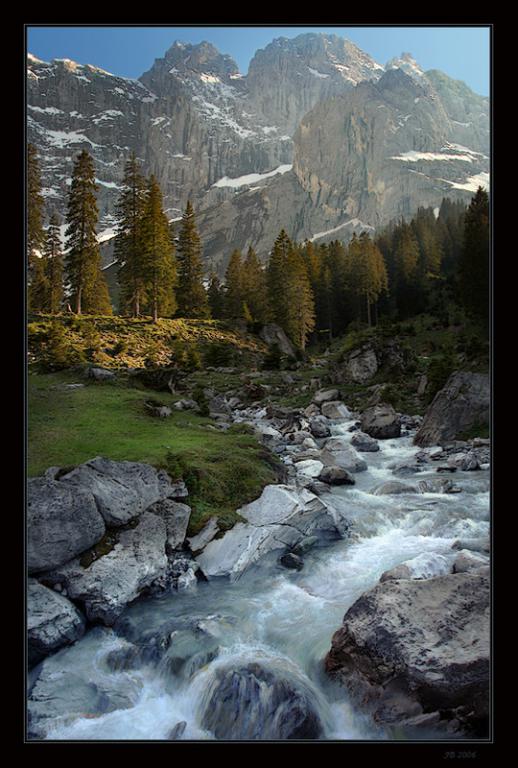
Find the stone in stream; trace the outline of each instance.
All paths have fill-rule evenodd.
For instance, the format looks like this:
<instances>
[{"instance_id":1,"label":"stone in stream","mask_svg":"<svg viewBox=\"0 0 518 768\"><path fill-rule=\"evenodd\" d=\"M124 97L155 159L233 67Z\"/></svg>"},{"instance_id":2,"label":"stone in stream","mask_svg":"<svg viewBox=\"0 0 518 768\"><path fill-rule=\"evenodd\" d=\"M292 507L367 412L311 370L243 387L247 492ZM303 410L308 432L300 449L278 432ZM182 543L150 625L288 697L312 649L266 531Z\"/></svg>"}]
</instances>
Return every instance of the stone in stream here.
<instances>
[{"instance_id":1,"label":"stone in stream","mask_svg":"<svg viewBox=\"0 0 518 768\"><path fill-rule=\"evenodd\" d=\"M321 407L322 415L330 419L338 421L351 419L352 415L346 405L341 401L329 401L322 403Z\"/></svg>"},{"instance_id":2,"label":"stone in stream","mask_svg":"<svg viewBox=\"0 0 518 768\"><path fill-rule=\"evenodd\" d=\"M298 473L305 475L312 478L317 478L321 473L324 467L324 465L321 461L309 459L307 460L297 462L296 467Z\"/></svg>"},{"instance_id":3,"label":"stone in stream","mask_svg":"<svg viewBox=\"0 0 518 768\"><path fill-rule=\"evenodd\" d=\"M417 487L409 485L396 481L389 481L377 486L371 492L372 494L377 496L382 495L390 495L410 493L417 493Z\"/></svg>"},{"instance_id":4,"label":"stone in stream","mask_svg":"<svg viewBox=\"0 0 518 768\"><path fill-rule=\"evenodd\" d=\"M318 477L318 480L329 485L354 485L356 480L349 474L349 472L341 467L335 466L327 466L322 469Z\"/></svg>"},{"instance_id":5,"label":"stone in stream","mask_svg":"<svg viewBox=\"0 0 518 768\"><path fill-rule=\"evenodd\" d=\"M310 418L310 430L312 435L316 438L325 438L330 436L331 432L328 420L322 416L317 417Z\"/></svg>"},{"instance_id":6,"label":"stone in stream","mask_svg":"<svg viewBox=\"0 0 518 768\"><path fill-rule=\"evenodd\" d=\"M176 740L180 739L184 732L187 726L187 721L179 721L169 732L167 736L167 740Z\"/></svg>"},{"instance_id":7,"label":"stone in stream","mask_svg":"<svg viewBox=\"0 0 518 768\"><path fill-rule=\"evenodd\" d=\"M320 390L315 393L313 399L313 403L321 407L323 403L340 400L340 392L336 389L329 389L327 390Z\"/></svg>"},{"instance_id":8,"label":"stone in stream","mask_svg":"<svg viewBox=\"0 0 518 768\"><path fill-rule=\"evenodd\" d=\"M450 564L447 558L442 555L435 553L424 553L398 565L391 569L384 572L380 578L380 582L398 579L427 579L450 573Z\"/></svg>"},{"instance_id":9,"label":"stone in stream","mask_svg":"<svg viewBox=\"0 0 518 768\"><path fill-rule=\"evenodd\" d=\"M461 492L462 489L454 485L451 480L444 478L429 478L431 479L419 480L417 483L417 489L419 493L448 493L448 494Z\"/></svg>"},{"instance_id":10,"label":"stone in stream","mask_svg":"<svg viewBox=\"0 0 518 768\"><path fill-rule=\"evenodd\" d=\"M490 541L489 537L478 537L474 538L459 539L454 542L451 549L458 550L464 550L464 549L477 552L483 552L490 553Z\"/></svg>"},{"instance_id":11,"label":"stone in stream","mask_svg":"<svg viewBox=\"0 0 518 768\"><path fill-rule=\"evenodd\" d=\"M369 408L361 415L361 429L371 437L377 439L387 439L400 437L401 433L401 423L400 418L392 406L388 404L380 403Z\"/></svg>"},{"instance_id":12,"label":"stone in stream","mask_svg":"<svg viewBox=\"0 0 518 768\"><path fill-rule=\"evenodd\" d=\"M288 552L280 557L279 563L284 567L288 569L302 570L304 562L301 556L292 552Z\"/></svg>"},{"instance_id":13,"label":"stone in stream","mask_svg":"<svg viewBox=\"0 0 518 768\"><path fill-rule=\"evenodd\" d=\"M488 557L468 550L461 550L454 561L453 568L453 573L463 573L489 565Z\"/></svg>"},{"instance_id":14,"label":"stone in stream","mask_svg":"<svg viewBox=\"0 0 518 768\"><path fill-rule=\"evenodd\" d=\"M331 437L324 443L324 449L321 454L321 460L327 465L336 465L350 472L359 472L367 470L367 463L344 437Z\"/></svg>"},{"instance_id":15,"label":"stone in stream","mask_svg":"<svg viewBox=\"0 0 518 768\"><path fill-rule=\"evenodd\" d=\"M258 663L249 663L234 667L225 667L217 669L205 697L206 703L202 719L202 726L211 731L217 739L268 740L317 739L323 734L323 727L313 700L313 695L309 688L302 683L291 679L285 674L270 669Z\"/></svg>"},{"instance_id":16,"label":"stone in stream","mask_svg":"<svg viewBox=\"0 0 518 768\"><path fill-rule=\"evenodd\" d=\"M489 567L468 572L420 580L399 579L386 581L365 592L345 614L343 625L333 636L331 649L326 658L326 671L345 686L354 699L364 706L378 724L388 727L400 728L408 719L432 712L440 712L440 727L449 726L456 735L479 738L487 738L489 705L490 593Z\"/></svg>"},{"instance_id":17,"label":"stone in stream","mask_svg":"<svg viewBox=\"0 0 518 768\"><path fill-rule=\"evenodd\" d=\"M359 431L355 431L351 439L351 444L357 451L364 452L376 452L380 450L380 448L377 440L363 432L358 430Z\"/></svg>"},{"instance_id":18,"label":"stone in stream","mask_svg":"<svg viewBox=\"0 0 518 768\"><path fill-rule=\"evenodd\" d=\"M30 667L61 647L73 643L82 637L85 631L85 620L77 608L65 597L39 583L34 579L29 579L28 583L27 598L28 659Z\"/></svg>"}]
</instances>

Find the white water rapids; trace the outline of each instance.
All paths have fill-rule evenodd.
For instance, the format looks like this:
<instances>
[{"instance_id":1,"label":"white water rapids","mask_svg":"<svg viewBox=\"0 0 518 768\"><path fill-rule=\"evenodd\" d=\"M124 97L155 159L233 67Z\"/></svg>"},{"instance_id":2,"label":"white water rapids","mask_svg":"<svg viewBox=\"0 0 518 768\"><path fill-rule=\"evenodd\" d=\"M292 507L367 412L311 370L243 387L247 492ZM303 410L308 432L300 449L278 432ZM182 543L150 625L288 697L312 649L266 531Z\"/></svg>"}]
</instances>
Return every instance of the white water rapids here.
<instances>
[{"instance_id":1,"label":"white water rapids","mask_svg":"<svg viewBox=\"0 0 518 768\"><path fill-rule=\"evenodd\" d=\"M110 692L112 711L65 714L45 718L46 739L87 740L165 740L176 722L187 722L181 739L215 739L201 724L208 689L216 671L223 666L257 662L288 675L311 691L312 701L322 721L326 739L378 739L387 738L349 700L345 690L327 679L322 666L334 632L340 627L344 614L359 596L377 583L382 572L422 553L440 553L453 562L452 542L458 538L486 536L489 531L489 471L456 472L453 479L463 492L455 494L411 494L376 496L369 492L383 481L396 479L388 465L409 460L418 450L409 437L379 441L380 452L362 454L368 465L367 471L355 474L356 485L334 488L324 500L339 507L352 522L353 537L311 551L304 556L304 570L297 572L279 567L277 557L245 574L234 585L226 582L198 583L190 590L141 601L125 611L134 625L147 631L169 619L195 619L218 646L218 653L191 676L177 675L160 664L141 664L138 668L114 671L106 663L107 654L127 643L111 629L93 628L80 641L51 658L57 697L60 685L77 685L77 696L81 698L82 684L95 684ZM433 463L418 475L402 478L406 484L437 476ZM334 425L332 433L351 437L349 422Z\"/></svg>"}]
</instances>

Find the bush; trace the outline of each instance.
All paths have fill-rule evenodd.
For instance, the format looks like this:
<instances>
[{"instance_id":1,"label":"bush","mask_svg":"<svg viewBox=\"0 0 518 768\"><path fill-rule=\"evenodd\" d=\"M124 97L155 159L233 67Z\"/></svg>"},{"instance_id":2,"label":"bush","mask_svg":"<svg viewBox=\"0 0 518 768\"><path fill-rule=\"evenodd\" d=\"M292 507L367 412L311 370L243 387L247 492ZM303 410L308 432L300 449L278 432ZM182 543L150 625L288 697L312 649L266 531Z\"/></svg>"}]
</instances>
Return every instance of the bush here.
<instances>
[{"instance_id":1,"label":"bush","mask_svg":"<svg viewBox=\"0 0 518 768\"><path fill-rule=\"evenodd\" d=\"M272 343L269 347L268 353L265 356L263 360L263 370L279 370L281 366L281 351L278 343Z\"/></svg>"},{"instance_id":2,"label":"bush","mask_svg":"<svg viewBox=\"0 0 518 768\"><path fill-rule=\"evenodd\" d=\"M215 342L206 347L203 357L206 366L217 367L228 367L232 365L234 357L232 348L226 344Z\"/></svg>"},{"instance_id":3,"label":"bush","mask_svg":"<svg viewBox=\"0 0 518 768\"><path fill-rule=\"evenodd\" d=\"M80 350L72 346L63 325L58 322L53 322L49 329L42 357L43 367L47 370L52 371L56 371L87 362L84 353Z\"/></svg>"}]
</instances>

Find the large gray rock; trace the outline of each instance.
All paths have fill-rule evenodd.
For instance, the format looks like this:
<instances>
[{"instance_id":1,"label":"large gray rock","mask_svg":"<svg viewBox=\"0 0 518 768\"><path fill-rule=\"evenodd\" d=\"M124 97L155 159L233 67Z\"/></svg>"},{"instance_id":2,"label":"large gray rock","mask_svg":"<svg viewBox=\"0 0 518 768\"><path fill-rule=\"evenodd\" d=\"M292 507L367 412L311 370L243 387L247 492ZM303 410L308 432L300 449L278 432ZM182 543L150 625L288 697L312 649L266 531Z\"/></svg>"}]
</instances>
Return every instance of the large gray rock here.
<instances>
[{"instance_id":1,"label":"large gray rock","mask_svg":"<svg viewBox=\"0 0 518 768\"><path fill-rule=\"evenodd\" d=\"M377 439L386 439L399 437L401 433L401 425L400 418L391 405L381 403L365 410L361 417L361 430L366 433L371 437Z\"/></svg>"},{"instance_id":2,"label":"large gray rock","mask_svg":"<svg viewBox=\"0 0 518 768\"><path fill-rule=\"evenodd\" d=\"M125 525L140 514L152 504L170 496L174 497L177 491L170 478L164 470L157 470L148 464L126 461L114 461L100 457L96 457L63 476L60 481L63 486L74 487L88 491L93 495L98 509L108 526L115 527Z\"/></svg>"},{"instance_id":3,"label":"large gray rock","mask_svg":"<svg viewBox=\"0 0 518 768\"><path fill-rule=\"evenodd\" d=\"M397 579L427 579L447 574L451 570L449 561L445 556L435 553L423 553L392 568L386 571L380 576L380 582Z\"/></svg>"},{"instance_id":4,"label":"large gray rock","mask_svg":"<svg viewBox=\"0 0 518 768\"><path fill-rule=\"evenodd\" d=\"M170 499L165 499L150 506L147 511L154 513L163 519L166 525L167 536L166 545L166 550L169 555L175 550L180 549L184 543L191 513L191 509L188 505L176 502Z\"/></svg>"},{"instance_id":5,"label":"large gray rock","mask_svg":"<svg viewBox=\"0 0 518 768\"><path fill-rule=\"evenodd\" d=\"M250 663L239 667L218 668L210 683L206 696L206 705L202 720L203 726L212 732L217 739L265 740L318 739L323 733L323 726L319 717L313 692L304 684L258 663Z\"/></svg>"},{"instance_id":6,"label":"large gray rock","mask_svg":"<svg viewBox=\"0 0 518 768\"><path fill-rule=\"evenodd\" d=\"M259 336L266 344L270 345L277 344L282 354L292 357L296 357L296 351L283 329L278 325L272 323L264 325L260 332Z\"/></svg>"},{"instance_id":7,"label":"large gray rock","mask_svg":"<svg viewBox=\"0 0 518 768\"><path fill-rule=\"evenodd\" d=\"M385 581L362 595L346 613L342 627L333 636L331 649L326 658L326 671L343 684L354 698L366 706L377 722L385 726L402 727L406 719L439 711L441 725L447 725L459 735L482 737L488 734L490 623L490 588L488 567L470 573L440 576L432 579L416 580L401 579Z\"/></svg>"},{"instance_id":8,"label":"large gray rock","mask_svg":"<svg viewBox=\"0 0 518 768\"><path fill-rule=\"evenodd\" d=\"M310 430L313 436L318 439L329 437L331 433L329 423L326 417L322 416L317 416L310 419Z\"/></svg>"},{"instance_id":9,"label":"large gray rock","mask_svg":"<svg viewBox=\"0 0 518 768\"><path fill-rule=\"evenodd\" d=\"M345 404L341 400L331 401L322 403L321 408L322 414L329 419L336 420L346 420L352 418L352 414Z\"/></svg>"},{"instance_id":10,"label":"large gray rock","mask_svg":"<svg viewBox=\"0 0 518 768\"><path fill-rule=\"evenodd\" d=\"M354 485L355 481L348 471L338 466L327 466L322 469L318 477L318 480L329 485Z\"/></svg>"},{"instance_id":11,"label":"large gray rock","mask_svg":"<svg viewBox=\"0 0 518 768\"><path fill-rule=\"evenodd\" d=\"M143 591L152 587L166 586L168 577L168 559L166 555L167 530L165 521L156 514L146 512L140 517L136 527L119 532L113 549L84 567L77 558L45 575L47 579L64 585L68 596L84 605L87 618L91 621L99 621L108 626L112 625L128 604L135 600Z\"/></svg>"},{"instance_id":12,"label":"large gray rock","mask_svg":"<svg viewBox=\"0 0 518 768\"><path fill-rule=\"evenodd\" d=\"M239 509L237 513L248 522L238 523L221 538L211 541L196 559L207 578L228 577L234 581L246 570L266 555L278 549L292 548L308 535L316 535L325 539L334 539L344 537L349 527L347 520L343 519L339 513L307 489L298 489L284 485L270 485L265 487L260 497L253 502Z\"/></svg>"},{"instance_id":13,"label":"large gray rock","mask_svg":"<svg viewBox=\"0 0 518 768\"><path fill-rule=\"evenodd\" d=\"M187 539L187 542L192 553L196 555L200 553L207 545L219 532L218 518L213 515L198 534Z\"/></svg>"},{"instance_id":14,"label":"large gray rock","mask_svg":"<svg viewBox=\"0 0 518 768\"><path fill-rule=\"evenodd\" d=\"M337 389L327 389L325 390L320 390L315 393L313 399L313 403L317 405L322 406L322 404L339 400L340 394Z\"/></svg>"},{"instance_id":15,"label":"large gray rock","mask_svg":"<svg viewBox=\"0 0 518 768\"><path fill-rule=\"evenodd\" d=\"M377 440L371 437L365 433L360 431L355 431L351 439L351 444L357 451L364 452L376 452L380 450Z\"/></svg>"},{"instance_id":16,"label":"large gray rock","mask_svg":"<svg viewBox=\"0 0 518 768\"><path fill-rule=\"evenodd\" d=\"M455 559L453 566L453 573L464 573L476 569L487 566L489 563L488 557L478 553L473 552L469 550L461 550Z\"/></svg>"},{"instance_id":17,"label":"large gray rock","mask_svg":"<svg viewBox=\"0 0 518 768\"><path fill-rule=\"evenodd\" d=\"M29 573L41 572L63 564L97 543L105 534L105 522L97 507L95 499L90 489L78 487L59 481L43 478L33 478L28 480L27 520L27 561Z\"/></svg>"},{"instance_id":18,"label":"large gray rock","mask_svg":"<svg viewBox=\"0 0 518 768\"><path fill-rule=\"evenodd\" d=\"M489 425L490 393L489 377L485 374L466 372L456 372L451 375L443 388L436 395L426 413L423 422L414 439L415 444L422 446L436 445L454 439L462 433L469 430L475 426L485 426Z\"/></svg>"},{"instance_id":19,"label":"large gray rock","mask_svg":"<svg viewBox=\"0 0 518 768\"><path fill-rule=\"evenodd\" d=\"M379 365L374 349L369 346L365 346L351 352L346 358L345 371L347 377L358 383L366 383L375 375L378 369Z\"/></svg>"},{"instance_id":20,"label":"large gray rock","mask_svg":"<svg viewBox=\"0 0 518 768\"><path fill-rule=\"evenodd\" d=\"M324 449L321 454L321 461L328 466L331 465L336 465L350 472L359 472L367 470L367 464L365 461L346 439L341 437L331 437L324 443Z\"/></svg>"},{"instance_id":21,"label":"large gray rock","mask_svg":"<svg viewBox=\"0 0 518 768\"><path fill-rule=\"evenodd\" d=\"M85 629L85 622L83 616L69 600L59 593L47 588L34 579L29 579L27 594L28 659L31 666L37 663L63 646L71 644L83 636Z\"/></svg>"}]
</instances>

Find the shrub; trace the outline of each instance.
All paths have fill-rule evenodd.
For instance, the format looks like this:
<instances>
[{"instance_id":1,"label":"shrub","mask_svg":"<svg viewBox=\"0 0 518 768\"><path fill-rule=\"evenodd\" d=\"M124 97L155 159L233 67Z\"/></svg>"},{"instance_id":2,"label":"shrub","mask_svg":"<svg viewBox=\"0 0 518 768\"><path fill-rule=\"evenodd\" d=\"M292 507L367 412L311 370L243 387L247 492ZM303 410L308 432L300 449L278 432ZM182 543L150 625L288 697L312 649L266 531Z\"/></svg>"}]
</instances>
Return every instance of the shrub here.
<instances>
[{"instance_id":1,"label":"shrub","mask_svg":"<svg viewBox=\"0 0 518 768\"><path fill-rule=\"evenodd\" d=\"M272 343L269 347L268 352L265 356L263 360L263 370L279 370L281 366L281 351L278 343Z\"/></svg>"}]
</instances>

